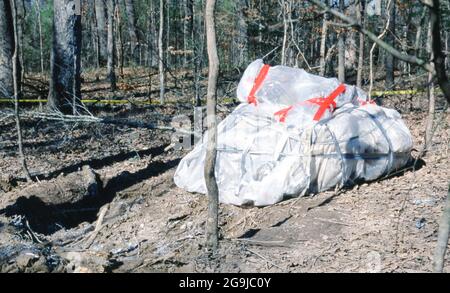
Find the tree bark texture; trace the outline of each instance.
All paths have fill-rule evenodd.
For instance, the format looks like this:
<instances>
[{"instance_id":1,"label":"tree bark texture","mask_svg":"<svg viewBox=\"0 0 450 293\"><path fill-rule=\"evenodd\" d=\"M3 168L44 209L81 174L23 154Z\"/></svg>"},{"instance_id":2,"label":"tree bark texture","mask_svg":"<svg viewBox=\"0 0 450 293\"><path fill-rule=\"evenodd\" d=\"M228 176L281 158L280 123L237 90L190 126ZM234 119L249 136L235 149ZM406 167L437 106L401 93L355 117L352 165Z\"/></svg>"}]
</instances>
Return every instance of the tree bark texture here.
<instances>
[{"instance_id":1,"label":"tree bark texture","mask_svg":"<svg viewBox=\"0 0 450 293\"><path fill-rule=\"evenodd\" d=\"M78 103L81 99L81 41L81 15L77 15L75 9L75 0L60 0L54 2L53 31L53 39L51 57L51 76L47 108L60 110L66 112Z\"/></svg>"},{"instance_id":2,"label":"tree bark texture","mask_svg":"<svg viewBox=\"0 0 450 293\"><path fill-rule=\"evenodd\" d=\"M12 58L14 50L14 37L13 22L11 10L10 0L0 0L0 98L11 98L14 96L13 73L13 69Z\"/></svg>"},{"instance_id":3,"label":"tree bark texture","mask_svg":"<svg viewBox=\"0 0 450 293\"><path fill-rule=\"evenodd\" d=\"M107 59L107 39L106 16L106 9L105 0L95 0L95 12L97 28L97 35L99 51L99 63L104 65Z\"/></svg>"},{"instance_id":4,"label":"tree bark texture","mask_svg":"<svg viewBox=\"0 0 450 293\"><path fill-rule=\"evenodd\" d=\"M207 244L213 251L217 250L218 244L218 189L215 174L215 167L217 151L217 130L216 107L216 100L217 82L219 70L219 61L218 57L214 16L215 6L215 0L206 0L205 15L208 59L209 63L208 85L207 94L207 120L208 136L204 175L208 194L208 215L206 232L207 236Z\"/></svg>"}]
</instances>

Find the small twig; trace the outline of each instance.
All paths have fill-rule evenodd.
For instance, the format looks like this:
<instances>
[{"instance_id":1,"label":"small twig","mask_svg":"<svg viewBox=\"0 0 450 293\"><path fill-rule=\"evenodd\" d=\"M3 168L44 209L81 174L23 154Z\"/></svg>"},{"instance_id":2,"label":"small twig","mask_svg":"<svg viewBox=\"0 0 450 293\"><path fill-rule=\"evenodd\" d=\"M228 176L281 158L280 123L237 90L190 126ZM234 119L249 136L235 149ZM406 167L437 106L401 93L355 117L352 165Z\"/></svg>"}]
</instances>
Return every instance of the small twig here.
<instances>
[{"instance_id":1,"label":"small twig","mask_svg":"<svg viewBox=\"0 0 450 293\"><path fill-rule=\"evenodd\" d=\"M241 238L232 238L228 240L239 242L242 242L247 243L253 245L266 246L273 247L271 246L288 247L292 247L291 245L287 244L286 245L286 241L282 240L264 241L266 240L257 240ZM297 240L297 242L301 242L306 241L308 240Z\"/></svg>"},{"instance_id":2,"label":"small twig","mask_svg":"<svg viewBox=\"0 0 450 293\"><path fill-rule=\"evenodd\" d=\"M86 244L85 245L85 249L87 249L91 246L97 235L103 226L103 220L109 207L109 204L106 204L100 209L99 214L94 231L91 234L87 240Z\"/></svg>"},{"instance_id":3,"label":"small twig","mask_svg":"<svg viewBox=\"0 0 450 293\"><path fill-rule=\"evenodd\" d=\"M105 117L105 118L98 117L87 115L66 115L57 112L49 113L37 112L32 111L24 113L20 113L20 116L24 118L38 119L42 119L52 121L59 121L67 123L99 123L115 125L121 125L136 128L142 128L159 130L166 131L174 131L181 134L189 135L193 135L199 137L200 135L194 132L189 131L169 126L164 126L153 123L144 122L125 119L118 119Z\"/></svg>"},{"instance_id":4,"label":"small twig","mask_svg":"<svg viewBox=\"0 0 450 293\"><path fill-rule=\"evenodd\" d=\"M254 254L262 259L267 263L280 269L283 271L284 271L284 269L272 262L262 255L254 251L247 248L246 249L246 250Z\"/></svg>"},{"instance_id":5,"label":"small twig","mask_svg":"<svg viewBox=\"0 0 450 293\"><path fill-rule=\"evenodd\" d=\"M249 216L247 215L246 215L243 217L238 221L230 227L228 228L227 229L225 232L229 232L230 231L236 227L244 221Z\"/></svg>"},{"instance_id":6,"label":"small twig","mask_svg":"<svg viewBox=\"0 0 450 293\"><path fill-rule=\"evenodd\" d=\"M191 235L189 235L184 237L183 237L176 240L173 242L180 242L191 239L194 239L195 237Z\"/></svg>"},{"instance_id":7,"label":"small twig","mask_svg":"<svg viewBox=\"0 0 450 293\"><path fill-rule=\"evenodd\" d=\"M12 117L14 116L11 114L6 114L5 116L0 118L0 122L4 122L3 121Z\"/></svg>"},{"instance_id":8,"label":"small twig","mask_svg":"<svg viewBox=\"0 0 450 293\"><path fill-rule=\"evenodd\" d=\"M327 22L328 25L341 27L348 28L353 26L350 24L339 23L328 21Z\"/></svg>"},{"instance_id":9,"label":"small twig","mask_svg":"<svg viewBox=\"0 0 450 293\"><path fill-rule=\"evenodd\" d=\"M345 223L331 220L327 219L319 218L314 218L314 219L324 222L335 224L347 226L352 226L349 224Z\"/></svg>"},{"instance_id":10,"label":"small twig","mask_svg":"<svg viewBox=\"0 0 450 293\"><path fill-rule=\"evenodd\" d=\"M40 240L37 236L33 231L30 226L28 220L25 220L25 225L26 223L27 230L32 237L32 239L35 239L38 243L43 244L44 242Z\"/></svg>"},{"instance_id":11,"label":"small twig","mask_svg":"<svg viewBox=\"0 0 450 293\"><path fill-rule=\"evenodd\" d=\"M281 46L278 46L276 47L270 51L262 57L260 58L263 59L265 58L272 53L280 47Z\"/></svg>"},{"instance_id":12,"label":"small twig","mask_svg":"<svg viewBox=\"0 0 450 293\"><path fill-rule=\"evenodd\" d=\"M333 247L334 243L331 244L326 248L321 251L320 252L314 260L311 266L311 268L313 268L320 257L322 257L324 252L329 250Z\"/></svg>"}]
</instances>

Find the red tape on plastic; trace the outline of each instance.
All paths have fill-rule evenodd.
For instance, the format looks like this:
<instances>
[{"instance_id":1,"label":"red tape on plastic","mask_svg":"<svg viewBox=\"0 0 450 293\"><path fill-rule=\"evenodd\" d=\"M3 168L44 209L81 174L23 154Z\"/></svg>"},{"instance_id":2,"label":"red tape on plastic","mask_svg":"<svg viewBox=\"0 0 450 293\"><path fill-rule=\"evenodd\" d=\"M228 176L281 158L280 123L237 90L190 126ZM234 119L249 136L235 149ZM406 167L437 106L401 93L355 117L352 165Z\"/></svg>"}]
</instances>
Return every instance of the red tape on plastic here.
<instances>
[{"instance_id":1,"label":"red tape on plastic","mask_svg":"<svg viewBox=\"0 0 450 293\"><path fill-rule=\"evenodd\" d=\"M299 106L303 104L308 103L319 105L319 108L316 113L313 119L315 121L319 121L327 109L331 106L336 109L336 103L334 100L341 94L345 91L345 84L340 84L327 98L315 98L309 99L303 102L298 103ZM279 116L279 122L285 122L287 116L289 111L295 106L292 105L288 107L280 110L274 113L274 116Z\"/></svg>"},{"instance_id":2,"label":"red tape on plastic","mask_svg":"<svg viewBox=\"0 0 450 293\"><path fill-rule=\"evenodd\" d=\"M258 91L267 75L268 71L269 71L270 67L269 65L263 65L258 75L255 80L254 84L251 90L247 99L249 104L254 104L256 107L257 103L256 97L255 95L257 91Z\"/></svg>"},{"instance_id":3,"label":"red tape on plastic","mask_svg":"<svg viewBox=\"0 0 450 293\"><path fill-rule=\"evenodd\" d=\"M326 98L324 100L321 104L314 117L313 118L314 121L319 121L327 109L331 106L336 107L336 104L334 100L341 94L344 93L346 88L344 84L341 84Z\"/></svg>"},{"instance_id":4,"label":"red tape on plastic","mask_svg":"<svg viewBox=\"0 0 450 293\"><path fill-rule=\"evenodd\" d=\"M279 121L281 122L285 122L288 112L293 108L293 106L289 106L289 107L282 109L274 113L274 116L280 116Z\"/></svg>"},{"instance_id":5,"label":"red tape on plastic","mask_svg":"<svg viewBox=\"0 0 450 293\"><path fill-rule=\"evenodd\" d=\"M357 100L361 106L366 106L364 105L372 104L372 105L376 104L374 100L370 100L366 101L363 100L358 97Z\"/></svg>"}]
</instances>

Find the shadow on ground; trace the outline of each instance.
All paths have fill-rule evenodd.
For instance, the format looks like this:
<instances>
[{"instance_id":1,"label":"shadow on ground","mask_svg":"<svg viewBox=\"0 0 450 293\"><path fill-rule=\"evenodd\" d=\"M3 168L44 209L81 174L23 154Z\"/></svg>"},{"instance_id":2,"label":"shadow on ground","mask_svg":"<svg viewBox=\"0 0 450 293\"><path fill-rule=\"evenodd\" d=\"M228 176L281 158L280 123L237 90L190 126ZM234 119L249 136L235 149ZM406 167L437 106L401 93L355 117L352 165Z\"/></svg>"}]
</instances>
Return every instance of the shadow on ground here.
<instances>
[{"instance_id":1,"label":"shadow on ground","mask_svg":"<svg viewBox=\"0 0 450 293\"><path fill-rule=\"evenodd\" d=\"M148 166L133 173L127 172L123 172L105 182L103 187L95 198L85 198L77 202L54 205L50 205L45 203L40 199L36 197L27 198L23 197L18 198L15 203L0 211L0 214L4 213L8 217L19 215L23 216L28 222L32 230L42 234L49 235L63 228L68 229L73 228L84 222L92 222L96 220L100 208L104 205L113 201L117 193L143 181L161 174L178 165L180 159L175 159L167 162L155 161L149 164ZM115 160L125 155L110 158L110 160ZM157 152L162 151L163 147L156 148ZM94 163L91 167L99 167L99 165ZM69 168L76 168L72 166Z\"/></svg>"}]
</instances>

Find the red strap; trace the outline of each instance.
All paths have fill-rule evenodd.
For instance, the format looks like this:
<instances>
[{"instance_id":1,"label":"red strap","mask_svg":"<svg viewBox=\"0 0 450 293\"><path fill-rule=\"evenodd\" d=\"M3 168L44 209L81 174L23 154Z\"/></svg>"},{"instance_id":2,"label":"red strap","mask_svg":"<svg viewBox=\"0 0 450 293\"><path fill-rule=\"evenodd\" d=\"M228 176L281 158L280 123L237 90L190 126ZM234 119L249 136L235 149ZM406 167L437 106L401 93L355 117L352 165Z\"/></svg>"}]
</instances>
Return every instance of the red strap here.
<instances>
[{"instance_id":1,"label":"red strap","mask_svg":"<svg viewBox=\"0 0 450 293\"><path fill-rule=\"evenodd\" d=\"M313 119L315 121L319 121L323 115L326 109L327 109L331 106L336 109L336 105L335 98L337 97L345 91L345 84L340 84L327 98L312 98L307 100L303 102L298 103L299 106L303 104L308 103L319 105L319 108L316 113ZM289 111L295 106L292 105L288 107L280 110L274 113L274 116L280 116L279 121L281 122L285 122L287 116Z\"/></svg>"},{"instance_id":2,"label":"red strap","mask_svg":"<svg viewBox=\"0 0 450 293\"><path fill-rule=\"evenodd\" d=\"M315 104L320 106L325 102L325 98L319 97L321 98L313 98L305 101L305 102ZM335 101L332 101L331 104L333 107L334 108L336 108L336 104Z\"/></svg>"},{"instance_id":3,"label":"red strap","mask_svg":"<svg viewBox=\"0 0 450 293\"><path fill-rule=\"evenodd\" d=\"M375 100L371 100L365 101L363 100L358 97L357 99L361 106L364 106L368 104L377 104L373 101Z\"/></svg>"},{"instance_id":4,"label":"red strap","mask_svg":"<svg viewBox=\"0 0 450 293\"><path fill-rule=\"evenodd\" d=\"M281 122L285 122L285 120L289 111L293 108L293 106L289 106L289 107L282 109L274 113L274 116L280 116L280 117L279 121Z\"/></svg>"},{"instance_id":5,"label":"red strap","mask_svg":"<svg viewBox=\"0 0 450 293\"><path fill-rule=\"evenodd\" d=\"M254 84L251 90L247 99L248 101L248 103L253 104L256 106L257 105L257 101L255 95L258 90L262 84L269 70L270 66L268 65L263 65L263 66L260 71L254 82Z\"/></svg>"},{"instance_id":6,"label":"red strap","mask_svg":"<svg viewBox=\"0 0 450 293\"><path fill-rule=\"evenodd\" d=\"M313 119L315 121L319 121L325 112L330 106L331 105L335 107L336 105L334 101L338 96L344 92L345 92L345 88L346 89L344 84L341 84L326 98L324 100L321 104L315 115Z\"/></svg>"}]
</instances>

